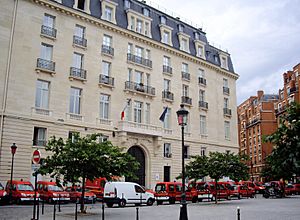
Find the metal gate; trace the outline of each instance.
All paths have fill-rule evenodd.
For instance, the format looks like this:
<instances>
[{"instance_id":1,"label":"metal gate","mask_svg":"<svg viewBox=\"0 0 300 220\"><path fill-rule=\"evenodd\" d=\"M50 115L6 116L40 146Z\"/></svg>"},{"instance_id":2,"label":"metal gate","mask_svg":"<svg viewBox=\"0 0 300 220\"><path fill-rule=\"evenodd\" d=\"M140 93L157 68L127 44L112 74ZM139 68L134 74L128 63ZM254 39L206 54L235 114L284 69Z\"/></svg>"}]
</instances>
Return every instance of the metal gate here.
<instances>
[{"instance_id":1,"label":"metal gate","mask_svg":"<svg viewBox=\"0 0 300 220\"><path fill-rule=\"evenodd\" d=\"M139 168L135 173L138 179L127 178L126 176L125 180L128 182L134 182L139 184L143 186L145 186L145 155L142 149L138 146L131 146L133 147L129 148L128 153L132 155L132 156L136 158L136 159L139 163L140 164Z\"/></svg>"}]
</instances>

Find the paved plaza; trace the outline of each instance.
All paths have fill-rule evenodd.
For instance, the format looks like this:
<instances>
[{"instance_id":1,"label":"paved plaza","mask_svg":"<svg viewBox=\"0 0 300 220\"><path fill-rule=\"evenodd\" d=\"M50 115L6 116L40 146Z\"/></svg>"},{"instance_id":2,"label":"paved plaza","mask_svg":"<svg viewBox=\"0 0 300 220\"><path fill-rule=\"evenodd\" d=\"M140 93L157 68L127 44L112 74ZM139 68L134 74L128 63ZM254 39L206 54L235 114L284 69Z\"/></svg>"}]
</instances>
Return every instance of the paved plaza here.
<instances>
[{"instance_id":1,"label":"paved plaza","mask_svg":"<svg viewBox=\"0 0 300 220\"><path fill-rule=\"evenodd\" d=\"M191 204L188 205L188 212L189 220L232 220L237 219L237 214L236 209L240 206L241 213L240 220L300 220L300 196L293 196L281 199L266 199L258 195L257 198L251 199L232 200L226 201L221 201L216 205L211 202L206 202ZM163 205L157 206L155 202L155 205L151 207L143 206L139 208L139 220L172 220L179 219L180 204L170 205ZM0 206L0 220L30 220L32 217L32 205L14 205L12 206ZM119 208L117 206L114 208L105 208L105 220L136 220L136 207L132 206L131 207ZM101 220L101 202L94 205L87 205L87 214L83 215L78 215L78 220ZM66 205L62 205L61 212L57 212L55 218L57 220L68 220L75 219L74 213L75 209L75 204L68 204ZM53 205L45 205L45 214L40 216L40 220L53 220Z\"/></svg>"}]
</instances>

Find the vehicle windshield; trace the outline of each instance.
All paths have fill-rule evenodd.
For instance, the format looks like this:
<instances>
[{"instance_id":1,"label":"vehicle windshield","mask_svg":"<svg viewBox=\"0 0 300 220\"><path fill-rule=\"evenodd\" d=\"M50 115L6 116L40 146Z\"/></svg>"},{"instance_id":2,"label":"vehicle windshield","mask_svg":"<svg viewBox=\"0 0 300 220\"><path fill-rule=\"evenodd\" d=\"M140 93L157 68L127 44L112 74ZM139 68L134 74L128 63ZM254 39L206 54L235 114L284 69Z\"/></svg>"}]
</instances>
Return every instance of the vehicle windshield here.
<instances>
[{"instance_id":1,"label":"vehicle windshield","mask_svg":"<svg viewBox=\"0 0 300 220\"><path fill-rule=\"evenodd\" d=\"M48 190L50 191L61 192L64 190L60 187L55 185L48 185Z\"/></svg>"},{"instance_id":2,"label":"vehicle windshield","mask_svg":"<svg viewBox=\"0 0 300 220\"><path fill-rule=\"evenodd\" d=\"M160 185L156 185L155 190L157 192L166 191L165 185L163 184L158 184Z\"/></svg>"},{"instance_id":3,"label":"vehicle windshield","mask_svg":"<svg viewBox=\"0 0 300 220\"><path fill-rule=\"evenodd\" d=\"M23 191L34 191L33 186L28 184L19 184L18 186L18 190Z\"/></svg>"},{"instance_id":4,"label":"vehicle windshield","mask_svg":"<svg viewBox=\"0 0 300 220\"><path fill-rule=\"evenodd\" d=\"M0 190L3 190L4 188L0 182Z\"/></svg>"}]
</instances>

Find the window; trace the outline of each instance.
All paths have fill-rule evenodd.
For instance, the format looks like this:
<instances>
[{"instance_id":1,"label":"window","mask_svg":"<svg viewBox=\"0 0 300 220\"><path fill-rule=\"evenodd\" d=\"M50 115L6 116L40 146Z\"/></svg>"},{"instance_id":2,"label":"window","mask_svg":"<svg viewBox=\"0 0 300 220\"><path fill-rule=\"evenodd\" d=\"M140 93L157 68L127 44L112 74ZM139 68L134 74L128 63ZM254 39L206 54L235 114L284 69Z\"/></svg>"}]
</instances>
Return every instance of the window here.
<instances>
[{"instance_id":1,"label":"window","mask_svg":"<svg viewBox=\"0 0 300 220\"><path fill-rule=\"evenodd\" d=\"M112 21L112 17L113 9L111 7L107 6L105 6L104 17L104 19L108 21Z\"/></svg>"},{"instance_id":2,"label":"window","mask_svg":"<svg viewBox=\"0 0 300 220\"><path fill-rule=\"evenodd\" d=\"M138 193L145 193L145 192L140 186L134 185L135 189L135 192Z\"/></svg>"},{"instance_id":3,"label":"window","mask_svg":"<svg viewBox=\"0 0 300 220\"><path fill-rule=\"evenodd\" d=\"M130 54L132 53L133 49L133 45L129 43L128 46L127 53Z\"/></svg>"},{"instance_id":4,"label":"window","mask_svg":"<svg viewBox=\"0 0 300 220\"><path fill-rule=\"evenodd\" d=\"M182 72L186 73L190 72L188 70L188 64L184 63L182 63Z\"/></svg>"},{"instance_id":5,"label":"window","mask_svg":"<svg viewBox=\"0 0 300 220\"><path fill-rule=\"evenodd\" d=\"M71 131L69 131L68 135L68 139L73 143L75 143L77 140L77 136L81 135L80 134L79 132Z\"/></svg>"},{"instance_id":6,"label":"window","mask_svg":"<svg viewBox=\"0 0 300 220\"><path fill-rule=\"evenodd\" d=\"M198 69L198 74L200 78L205 78L205 73L203 69Z\"/></svg>"},{"instance_id":7,"label":"window","mask_svg":"<svg viewBox=\"0 0 300 220\"><path fill-rule=\"evenodd\" d=\"M76 114L80 114L80 110L81 96L81 89L77 88L71 87L70 98L70 110L69 108L70 113Z\"/></svg>"},{"instance_id":8,"label":"window","mask_svg":"<svg viewBox=\"0 0 300 220\"><path fill-rule=\"evenodd\" d=\"M98 137L98 141L99 143L103 143L108 141L109 137L105 135L102 135Z\"/></svg>"},{"instance_id":9,"label":"window","mask_svg":"<svg viewBox=\"0 0 300 220\"><path fill-rule=\"evenodd\" d=\"M163 156L167 158L170 158L171 156L171 144L169 143L164 143L164 152Z\"/></svg>"},{"instance_id":10,"label":"window","mask_svg":"<svg viewBox=\"0 0 300 220\"><path fill-rule=\"evenodd\" d=\"M143 79L143 73L139 71L135 71L135 82L139 84L142 84L143 82L142 77Z\"/></svg>"},{"instance_id":11,"label":"window","mask_svg":"<svg viewBox=\"0 0 300 220\"><path fill-rule=\"evenodd\" d=\"M206 156L206 147L201 147L200 154L202 156Z\"/></svg>"},{"instance_id":12,"label":"window","mask_svg":"<svg viewBox=\"0 0 300 220\"><path fill-rule=\"evenodd\" d=\"M43 23L43 25L50 28L54 28L55 26L55 17L51 15L47 14L44 14Z\"/></svg>"},{"instance_id":13,"label":"window","mask_svg":"<svg viewBox=\"0 0 300 220\"><path fill-rule=\"evenodd\" d=\"M136 56L141 58L143 55L143 48L136 46L135 49L135 54Z\"/></svg>"},{"instance_id":14,"label":"window","mask_svg":"<svg viewBox=\"0 0 300 220\"><path fill-rule=\"evenodd\" d=\"M190 151L189 146L185 145L184 148L184 158L190 158L190 154L189 149Z\"/></svg>"},{"instance_id":15,"label":"window","mask_svg":"<svg viewBox=\"0 0 300 220\"><path fill-rule=\"evenodd\" d=\"M130 7L130 1L128 0L124 0L124 5L126 9L129 9Z\"/></svg>"},{"instance_id":16,"label":"window","mask_svg":"<svg viewBox=\"0 0 300 220\"><path fill-rule=\"evenodd\" d=\"M130 30L133 30L134 32L135 26L135 19L132 15L131 19Z\"/></svg>"},{"instance_id":17,"label":"window","mask_svg":"<svg viewBox=\"0 0 300 220\"><path fill-rule=\"evenodd\" d=\"M34 127L33 141L33 145L36 146L46 146L46 130L48 129L39 127Z\"/></svg>"},{"instance_id":18,"label":"window","mask_svg":"<svg viewBox=\"0 0 300 220\"><path fill-rule=\"evenodd\" d=\"M104 35L103 38L103 45L108 46L106 47L111 47L112 45L112 37L107 35Z\"/></svg>"},{"instance_id":19,"label":"window","mask_svg":"<svg viewBox=\"0 0 300 220\"><path fill-rule=\"evenodd\" d=\"M150 74L146 74L146 79L145 84L146 86L150 86Z\"/></svg>"},{"instance_id":20,"label":"window","mask_svg":"<svg viewBox=\"0 0 300 220\"><path fill-rule=\"evenodd\" d=\"M134 103L134 122L138 123L142 123L142 104L144 103L136 101Z\"/></svg>"},{"instance_id":21,"label":"window","mask_svg":"<svg viewBox=\"0 0 300 220\"><path fill-rule=\"evenodd\" d=\"M226 57L222 57L221 61L221 65L223 68L227 68L227 61Z\"/></svg>"},{"instance_id":22,"label":"window","mask_svg":"<svg viewBox=\"0 0 300 220\"><path fill-rule=\"evenodd\" d=\"M228 98L224 98L224 108L228 108L229 106L229 102Z\"/></svg>"},{"instance_id":23,"label":"window","mask_svg":"<svg viewBox=\"0 0 300 220\"><path fill-rule=\"evenodd\" d=\"M132 73L132 69L128 69L128 76L127 81L132 82L133 80L133 79L132 76L133 78Z\"/></svg>"},{"instance_id":24,"label":"window","mask_svg":"<svg viewBox=\"0 0 300 220\"><path fill-rule=\"evenodd\" d=\"M166 24L166 20L167 20L165 16L161 16L160 19L161 24Z\"/></svg>"},{"instance_id":25,"label":"window","mask_svg":"<svg viewBox=\"0 0 300 220\"><path fill-rule=\"evenodd\" d=\"M37 80L36 85L36 94L35 107L44 109L48 109L49 107L49 85L50 83L45 81L39 80Z\"/></svg>"},{"instance_id":26,"label":"window","mask_svg":"<svg viewBox=\"0 0 300 220\"><path fill-rule=\"evenodd\" d=\"M203 90L199 90L199 101L201 102L205 102L205 91Z\"/></svg>"},{"instance_id":27,"label":"window","mask_svg":"<svg viewBox=\"0 0 300 220\"><path fill-rule=\"evenodd\" d=\"M78 0L77 7L79 9L84 10L85 8L84 9L85 5L85 0Z\"/></svg>"},{"instance_id":28,"label":"window","mask_svg":"<svg viewBox=\"0 0 300 220\"><path fill-rule=\"evenodd\" d=\"M163 65L166 66L170 67L171 65L171 63L169 62L171 62L169 57L165 56L163 58Z\"/></svg>"},{"instance_id":29,"label":"window","mask_svg":"<svg viewBox=\"0 0 300 220\"><path fill-rule=\"evenodd\" d=\"M228 88L228 79L223 78L223 86L227 88Z\"/></svg>"},{"instance_id":30,"label":"window","mask_svg":"<svg viewBox=\"0 0 300 220\"><path fill-rule=\"evenodd\" d=\"M100 94L100 119L109 119L109 110L110 96L105 94Z\"/></svg>"},{"instance_id":31,"label":"window","mask_svg":"<svg viewBox=\"0 0 300 220\"><path fill-rule=\"evenodd\" d=\"M111 63L104 61L102 61L102 74L106 76L110 76L111 67Z\"/></svg>"},{"instance_id":32,"label":"window","mask_svg":"<svg viewBox=\"0 0 300 220\"><path fill-rule=\"evenodd\" d=\"M150 103L146 103L145 108L145 124L150 124Z\"/></svg>"},{"instance_id":33,"label":"window","mask_svg":"<svg viewBox=\"0 0 300 220\"><path fill-rule=\"evenodd\" d=\"M137 34L138 33L142 33L142 26L143 22L141 20L137 19L137 20L136 24L137 22L136 29Z\"/></svg>"},{"instance_id":34,"label":"window","mask_svg":"<svg viewBox=\"0 0 300 220\"><path fill-rule=\"evenodd\" d=\"M128 98L126 101L127 104L125 105L127 105L125 111L125 117L126 121L131 121L132 115L132 104L130 103L132 103Z\"/></svg>"},{"instance_id":35,"label":"window","mask_svg":"<svg viewBox=\"0 0 300 220\"><path fill-rule=\"evenodd\" d=\"M179 32L183 32L184 26L181 24L179 24L178 27Z\"/></svg>"},{"instance_id":36,"label":"window","mask_svg":"<svg viewBox=\"0 0 300 220\"><path fill-rule=\"evenodd\" d=\"M170 36L170 32L166 31L164 31L163 34L162 42L167 44L171 43L169 42Z\"/></svg>"},{"instance_id":37,"label":"window","mask_svg":"<svg viewBox=\"0 0 300 220\"><path fill-rule=\"evenodd\" d=\"M149 9L145 8L143 8L143 15L147 16L148 18L150 16L150 12Z\"/></svg>"},{"instance_id":38,"label":"window","mask_svg":"<svg viewBox=\"0 0 300 220\"><path fill-rule=\"evenodd\" d=\"M225 135L225 139L230 139L230 122L229 121L225 121L224 124Z\"/></svg>"},{"instance_id":39,"label":"window","mask_svg":"<svg viewBox=\"0 0 300 220\"><path fill-rule=\"evenodd\" d=\"M197 32L195 32L194 35L196 40L200 40L200 34Z\"/></svg>"},{"instance_id":40,"label":"window","mask_svg":"<svg viewBox=\"0 0 300 220\"><path fill-rule=\"evenodd\" d=\"M181 44L181 50L188 52L188 43L187 39L182 38L181 41L180 46Z\"/></svg>"},{"instance_id":41,"label":"window","mask_svg":"<svg viewBox=\"0 0 300 220\"><path fill-rule=\"evenodd\" d=\"M206 135L207 134L206 121L206 116L202 115L200 115L200 134L202 135Z\"/></svg>"},{"instance_id":42,"label":"window","mask_svg":"<svg viewBox=\"0 0 300 220\"><path fill-rule=\"evenodd\" d=\"M197 49L197 56L199 57L203 57L203 54L204 50L203 46L198 46Z\"/></svg>"},{"instance_id":43,"label":"window","mask_svg":"<svg viewBox=\"0 0 300 220\"><path fill-rule=\"evenodd\" d=\"M170 129L171 127L171 110L172 109L168 108L166 113L165 118L163 122L163 128L166 129ZM165 111L165 106L164 109Z\"/></svg>"},{"instance_id":44,"label":"window","mask_svg":"<svg viewBox=\"0 0 300 220\"><path fill-rule=\"evenodd\" d=\"M74 35L80 38L84 38L85 36L85 27L78 25L75 26L75 31Z\"/></svg>"},{"instance_id":45,"label":"window","mask_svg":"<svg viewBox=\"0 0 300 220\"><path fill-rule=\"evenodd\" d=\"M150 34L150 30L149 23L147 22L145 22L145 26L144 33L145 36L149 36Z\"/></svg>"},{"instance_id":46,"label":"window","mask_svg":"<svg viewBox=\"0 0 300 220\"><path fill-rule=\"evenodd\" d=\"M52 60L52 56L53 46L51 45L47 45L49 44L42 43L41 46L41 59L47 60L50 61Z\"/></svg>"},{"instance_id":47,"label":"window","mask_svg":"<svg viewBox=\"0 0 300 220\"><path fill-rule=\"evenodd\" d=\"M73 67L74 67L78 69L83 69L83 54L75 53L73 55Z\"/></svg>"},{"instance_id":48,"label":"window","mask_svg":"<svg viewBox=\"0 0 300 220\"><path fill-rule=\"evenodd\" d=\"M189 87L187 85L183 85L182 90L182 96L188 97L189 94L188 93Z\"/></svg>"}]
</instances>

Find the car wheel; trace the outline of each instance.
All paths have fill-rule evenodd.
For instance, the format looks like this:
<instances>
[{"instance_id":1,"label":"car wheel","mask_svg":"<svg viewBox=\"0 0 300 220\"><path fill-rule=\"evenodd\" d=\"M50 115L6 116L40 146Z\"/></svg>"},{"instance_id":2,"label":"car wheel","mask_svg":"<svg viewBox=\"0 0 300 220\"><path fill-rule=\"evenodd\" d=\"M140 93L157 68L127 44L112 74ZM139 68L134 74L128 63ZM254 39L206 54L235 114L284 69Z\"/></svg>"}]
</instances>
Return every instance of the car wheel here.
<instances>
[{"instance_id":1,"label":"car wheel","mask_svg":"<svg viewBox=\"0 0 300 220\"><path fill-rule=\"evenodd\" d=\"M149 206L152 206L154 202L154 200L150 198L149 198L146 204Z\"/></svg>"},{"instance_id":2,"label":"car wheel","mask_svg":"<svg viewBox=\"0 0 300 220\"><path fill-rule=\"evenodd\" d=\"M175 198L173 197L172 196L169 200L169 204L175 204Z\"/></svg>"},{"instance_id":3,"label":"car wheel","mask_svg":"<svg viewBox=\"0 0 300 220\"><path fill-rule=\"evenodd\" d=\"M107 207L111 208L112 206L113 208L113 203L106 203Z\"/></svg>"},{"instance_id":4,"label":"car wheel","mask_svg":"<svg viewBox=\"0 0 300 220\"><path fill-rule=\"evenodd\" d=\"M118 205L120 206L118 207L125 207L126 203L126 200L124 199L122 199L120 200Z\"/></svg>"},{"instance_id":5,"label":"car wheel","mask_svg":"<svg viewBox=\"0 0 300 220\"><path fill-rule=\"evenodd\" d=\"M157 203L157 205L162 205L163 203L163 201L158 200Z\"/></svg>"},{"instance_id":6,"label":"car wheel","mask_svg":"<svg viewBox=\"0 0 300 220\"><path fill-rule=\"evenodd\" d=\"M192 199L192 203L196 203L197 201L197 197L193 197Z\"/></svg>"}]
</instances>

